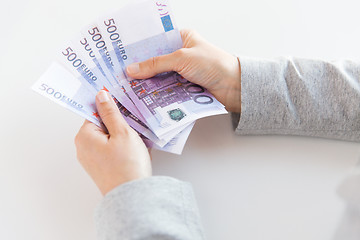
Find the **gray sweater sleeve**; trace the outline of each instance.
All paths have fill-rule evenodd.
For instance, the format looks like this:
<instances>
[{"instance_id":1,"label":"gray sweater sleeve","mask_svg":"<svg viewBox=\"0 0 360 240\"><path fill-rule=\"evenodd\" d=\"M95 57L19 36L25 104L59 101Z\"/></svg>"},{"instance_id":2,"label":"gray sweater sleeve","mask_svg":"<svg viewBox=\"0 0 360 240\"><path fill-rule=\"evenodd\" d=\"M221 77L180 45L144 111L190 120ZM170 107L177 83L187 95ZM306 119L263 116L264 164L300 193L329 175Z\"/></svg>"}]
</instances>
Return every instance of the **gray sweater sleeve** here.
<instances>
[{"instance_id":1,"label":"gray sweater sleeve","mask_svg":"<svg viewBox=\"0 0 360 240\"><path fill-rule=\"evenodd\" d=\"M168 177L152 177L133 181L121 185L109 192L104 198L95 211L95 222L99 240L203 240L204 239L199 213L191 186L187 183Z\"/></svg>"},{"instance_id":2,"label":"gray sweater sleeve","mask_svg":"<svg viewBox=\"0 0 360 240\"><path fill-rule=\"evenodd\" d=\"M360 114L360 65L353 62L339 62L333 63L321 61L282 58L275 60L256 60L240 58L242 73L242 109L240 121L238 114L233 114L234 123L238 134L289 134L313 136L349 140L359 140ZM190 184L166 177L152 177L126 183L119 186L106 195L95 212L95 220L99 240L188 240L205 240L195 199Z\"/></svg>"},{"instance_id":3,"label":"gray sweater sleeve","mask_svg":"<svg viewBox=\"0 0 360 240\"><path fill-rule=\"evenodd\" d=\"M354 141L360 141L360 63L348 61L330 62L318 60L310 60L295 58L283 58L263 60L247 58L240 58L241 70L241 117L237 114L233 114L233 122L237 133L246 135L269 134L287 134L329 138Z\"/></svg>"},{"instance_id":4,"label":"gray sweater sleeve","mask_svg":"<svg viewBox=\"0 0 360 240\"><path fill-rule=\"evenodd\" d=\"M310 60L294 58L281 58L270 60L264 60L245 58L240 58L241 70L241 114L232 113L233 123L237 134L266 134L297 135L319 137L355 141L360 141L360 63L348 61L329 62L318 60ZM338 240L346 239L351 240L360 239L360 175L356 175L347 179L339 188L339 194L344 200L346 204L346 209L341 223L333 239Z\"/></svg>"}]
</instances>

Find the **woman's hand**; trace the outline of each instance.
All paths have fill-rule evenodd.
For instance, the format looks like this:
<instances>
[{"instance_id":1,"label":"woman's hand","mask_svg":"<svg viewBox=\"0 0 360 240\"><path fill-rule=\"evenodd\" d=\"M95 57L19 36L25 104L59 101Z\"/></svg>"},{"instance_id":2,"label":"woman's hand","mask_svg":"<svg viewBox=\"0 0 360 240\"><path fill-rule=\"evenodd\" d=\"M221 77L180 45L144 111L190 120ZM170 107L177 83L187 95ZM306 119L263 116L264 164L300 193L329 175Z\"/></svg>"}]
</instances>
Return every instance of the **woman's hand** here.
<instances>
[{"instance_id":1,"label":"woman's hand","mask_svg":"<svg viewBox=\"0 0 360 240\"><path fill-rule=\"evenodd\" d=\"M109 133L106 133L94 124L86 120L76 136L75 141L78 159L84 168L92 178L102 193L104 195L117 186L121 184L132 180L144 178L151 176L151 165L149 152L141 139L138 135L126 122L109 94L104 91L100 91L96 97L96 104L99 114Z\"/></svg>"},{"instance_id":2,"label":"woman's hand","mask_svg":"<svg viewBox=\"0 0 360 240\"><path fill-rule=\"evenodd\" d=\"M191 82L201 85L210 91L229 111L236 112L240 112L241 108L241 74L240 65L237 58L212 45L206 41L194 31L186 30L181 31L183 43L183 48L176 51L170 54L152 58L146 61L129 65L127 69L128 76L138 79L143 79L151 77L162 72L175 71Z\"/></svg>"}]
</instances>

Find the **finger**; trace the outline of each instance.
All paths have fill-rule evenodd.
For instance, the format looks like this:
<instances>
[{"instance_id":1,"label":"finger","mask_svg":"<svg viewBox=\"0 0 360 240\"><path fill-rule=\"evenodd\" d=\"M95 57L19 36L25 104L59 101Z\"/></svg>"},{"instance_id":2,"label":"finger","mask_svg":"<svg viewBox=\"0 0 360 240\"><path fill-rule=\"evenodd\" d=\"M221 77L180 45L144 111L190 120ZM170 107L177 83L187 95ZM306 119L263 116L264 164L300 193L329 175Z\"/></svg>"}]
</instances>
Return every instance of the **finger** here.
<instances>
[{"instance_id":1,"label":"finger","mask_svg":"<svg viewBox=\"0 0 360 240\"><path fill-rule=\"evenodd\" d=\"M107 138L107 135L102 131L103 130L93 123L87 120L85 120L82 126L77 134L75 138L75 144L78 146L84 139L88 140L93 138L101 140L101 137Z\"/></svg>"},{"instance_id":2,"label":"finger","mask_svg":"<svg viewBox=\"0 0 360 240\"><path fill-rule=\"evenodd\" d=\"M87 120L85 120L81 128L80 127L80 131L87 132L93 132L97 134L106 135L106 134L100 127L93 123Z\"/></svg>"},{"instance_id":3,"label":"finger","mask_svg":"<svg viewBox=\"0 0 360 240\"><path fill-rule=\"evenodd\" d=\"M129 76L138 79L144 79L152 77L160 73L172 71L176 71L179 72L179 68L180 64L183 60L184 54L185 49L180 49L170 54L154 57L151 58L143 62L138 63L134 63L128 66L126 70Z\"/></svg>"},{"instance_id":4,"label":"finger","mask_svg":"<svg viewBox=\"0 0 360 240\"><path fill-rule=\"evenodd\" d=\"M189 29L183 29L179 31L182 39L184 49L185 48L190 48L195 46L201 42L202 38L196 31Z\"/></svg>"},{"instance_id":5,"label":"finger","mask_svg":"<svg viewBox=\"0 0 360 240\"><path fill-rule=\"evenodd\" d=\"M181 28L180 33L182 40L183 41L190 36L193 31L189 29L182 29Z\"/></svg>"},{"instance_id":6,"label":"finger","mask_svg":"<svg viewBox=\"0 0 360 240\"><path fill-rule=\"evenodd\" d=\"M81 128L82 129L87 129L92 131L96 131L94 130L98 129L100 128L93 123L85 119L85 120Z\"/></svg>"},{"instance_id":7,"label":"finger","mask_svg":"<svg viewBox=\"0 0 360 240\"><path fill-rule=\"evenodd\" d=\"M114 136L123 134L127 132L129 127L129 126L121 114L116 104L112 99L110 95L106 92L106 91L102 90L97 94L96 99L96 103L97 109L102 120L109 132L110 136Z\"/></svg>"}]
</instances>

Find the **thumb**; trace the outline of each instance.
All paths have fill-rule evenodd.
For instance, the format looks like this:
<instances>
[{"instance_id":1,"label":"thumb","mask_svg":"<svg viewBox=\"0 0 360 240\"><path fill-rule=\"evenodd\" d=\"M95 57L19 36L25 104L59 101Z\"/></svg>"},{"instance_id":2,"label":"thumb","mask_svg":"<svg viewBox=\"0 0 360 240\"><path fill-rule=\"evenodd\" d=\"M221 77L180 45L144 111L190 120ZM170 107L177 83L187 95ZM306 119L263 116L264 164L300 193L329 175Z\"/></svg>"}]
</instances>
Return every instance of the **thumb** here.
<instances>
[{"instance_id":1,"label":"thumb","mask_svg":"<svg viewBox=\"0 0 360 240\"><path fill-rule=\"evenodd\" d=\"M170 54L154 57L142 62L130 64L126 69L128 75L133 78L140 79L144 79L149 78L156 75L160 73L174 71L179 72L180 61L183 59L183 53L185 49L180 49Z\"/></svg>"},{"instance_id":2,"label":"thumb","mask_svg":"<svg viewBox=\"0 0 360 240\"><path fill-rule=\"evenodd\" d=\"M123 117L118 108L116 104L112 99L110 95L106 92L106 91L102 90L97 94L96 99L96 103L97 109L102 120L109 132L110 136L121 135L127 132L129 126Z\"/></svg>"}]
</instances>

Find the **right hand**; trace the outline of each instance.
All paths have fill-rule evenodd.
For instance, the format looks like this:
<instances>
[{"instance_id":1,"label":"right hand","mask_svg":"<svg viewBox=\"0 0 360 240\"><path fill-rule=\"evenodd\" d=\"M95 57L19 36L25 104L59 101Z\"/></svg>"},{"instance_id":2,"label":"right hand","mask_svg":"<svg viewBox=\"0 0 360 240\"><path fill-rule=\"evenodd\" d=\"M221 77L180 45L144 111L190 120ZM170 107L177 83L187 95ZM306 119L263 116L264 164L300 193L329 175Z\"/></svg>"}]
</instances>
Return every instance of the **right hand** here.
<instances>
[{"instance_id":1,"label":"right hand","mask_svg":"<svg viewBox=\"0 0 360 240\"><path fill-rule=\"evenodd\" d=\"M181 30L181 35L184 47L170 54L151 58L143 62L131 64L127 68L127 74L131 77L138 79L146 79L163 72L175 71L191 82L202 86L209 90L214 96L217 99L225 106L227 110L234 112L241 112L241 71L238 59L234 56L210 44L194 31L186 30Z\"/></svg>"}]
</instances>

